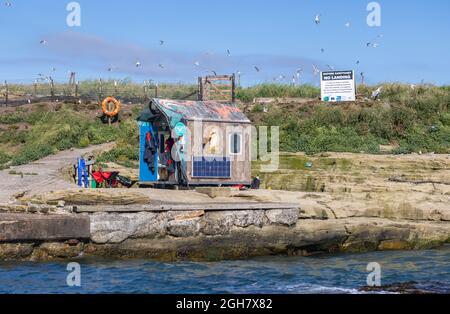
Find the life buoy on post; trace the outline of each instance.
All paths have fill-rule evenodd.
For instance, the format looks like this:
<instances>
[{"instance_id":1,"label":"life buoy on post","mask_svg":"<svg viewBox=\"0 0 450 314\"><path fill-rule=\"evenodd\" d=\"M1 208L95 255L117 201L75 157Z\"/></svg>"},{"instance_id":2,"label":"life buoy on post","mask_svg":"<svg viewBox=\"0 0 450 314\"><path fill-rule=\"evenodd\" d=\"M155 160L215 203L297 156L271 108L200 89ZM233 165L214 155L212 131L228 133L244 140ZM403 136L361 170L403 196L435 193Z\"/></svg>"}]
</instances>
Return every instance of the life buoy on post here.
<instances>
[{"instance_id":1,"label":"life buoy on post","mask_svg":"<svg viewBox=\"0 0 450 314\"><path fill-rule=\"evenodd\" d=\"M102 103L102 110L105 115L109 117L112 117L117 116L121 109L121 105L119 101L113 97L108 97L104 99ZM110 103L114 104L114 108L113 110L109 110L108 105Z\"/></svg>"}]
</instances>

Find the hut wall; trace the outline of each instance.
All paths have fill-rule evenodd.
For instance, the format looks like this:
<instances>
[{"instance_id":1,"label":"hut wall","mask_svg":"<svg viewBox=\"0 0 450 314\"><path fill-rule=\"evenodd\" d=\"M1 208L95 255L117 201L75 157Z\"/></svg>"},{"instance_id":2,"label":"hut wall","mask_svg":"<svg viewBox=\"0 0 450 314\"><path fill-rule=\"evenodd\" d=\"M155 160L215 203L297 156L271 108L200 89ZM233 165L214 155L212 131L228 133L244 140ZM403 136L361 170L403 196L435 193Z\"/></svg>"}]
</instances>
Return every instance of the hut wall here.
<instances>
[{"instance_id":1,"label":"hut wall","mask_svg":"<svg viewBox=\"0 0 450 314\"><path fill-rule=\"evenodd\" d=\"M226 122L202 122L188 121L187 126L191 134L191 140L189 149L191 153L187 161L187 175L188 179L191 184L213 183L251 183L251 124ZM216 178L212 177L204 178L193 177L193 157L201 157L204 156L217 156L230 158L231 164L231 178ZM230 137L233 133L237 133L241 134L241 154L230 154ZM217 137L219 150L211 152L209 143L204 146L204 143L214 131L218 133Z\"/></svg>"}]
</instances>

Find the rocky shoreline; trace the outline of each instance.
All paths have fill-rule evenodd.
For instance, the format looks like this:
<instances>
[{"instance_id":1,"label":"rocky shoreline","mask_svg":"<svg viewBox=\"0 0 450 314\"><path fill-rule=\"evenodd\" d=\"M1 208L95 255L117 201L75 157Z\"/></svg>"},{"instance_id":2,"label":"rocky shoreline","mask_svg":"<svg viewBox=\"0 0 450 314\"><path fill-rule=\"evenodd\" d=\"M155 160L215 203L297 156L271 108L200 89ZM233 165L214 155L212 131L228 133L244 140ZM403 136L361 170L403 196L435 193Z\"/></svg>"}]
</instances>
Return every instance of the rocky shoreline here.
<instances>
[{"instance_id":1,"label":"rocky shoreline","mask_svg":"<svg viewBox=\"0 0 450 314\"><path fill-rule=\"evenodd\" d=\"M361 252L380 250L404 250L433 248L450 242L450 224L448 220L411 219L389 219L377 217L348 217L342 218L330 217L327 212L306 211L301 209L206 211L178 211L156 212L71 214L71 217L89 218L90 236L77 239L36 240L4 242L0 242L0 260L24 260L38 261L60 259L75 259L89 256L115 258L145 258L163 261L177 261L181 260L210 261L229 259L241 259L256 256L279 255L300 255L305 256L318 253Z\"/></svg>"}]
</instances>

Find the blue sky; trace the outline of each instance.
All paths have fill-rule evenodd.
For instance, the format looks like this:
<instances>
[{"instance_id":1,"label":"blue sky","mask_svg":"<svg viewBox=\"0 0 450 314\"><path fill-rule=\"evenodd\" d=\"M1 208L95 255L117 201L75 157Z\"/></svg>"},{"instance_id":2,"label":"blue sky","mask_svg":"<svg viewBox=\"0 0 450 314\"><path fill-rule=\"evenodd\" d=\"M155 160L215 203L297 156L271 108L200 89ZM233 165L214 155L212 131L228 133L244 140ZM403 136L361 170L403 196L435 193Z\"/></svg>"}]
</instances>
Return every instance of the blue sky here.
<instances>
[{"instance_id":1,"label":"blue sky","mask_svg":"<svg viewBox=\"0 0 450 314\"><path fill-rule=\"evenodd\" d=\"M441 85L450 83L450 17L450 2L446 0L414 1L398 0L379 0L382 11L381 27L369 27L366 22L368 0L230 0L226 1L204 0L170 0L160 1L138 0L118 1L96 0L79 0L81 7L81 27L68 27L66 5L71 1L51 0L9 0L13 6L0 5L0 37L2 42L0 52L0 79L12 82L34 82L38 73L51 74L58 81L68 80L68 71L76 71L78 79L119 78L130 78L135 81L150 79L160 82L195 82L196 76L210 74L210 70L225 74L241 71L244 85L266 82L272 82L274 77L288 84L298 68L303 69L302 82L317 84L319 79L313 75L312 63L322 70L327 70L329 64L337 70L354 69L357 73L364 72L368 83L401 81L407 83L427 82ZM376 49L366 47L366 43L375 39L379 45ZM321 14L321 23L317 26L313 21L316 14ZM163 46L158 45L160 38L166 42ZM135 63L139 60L143 66L136 68ZM47 45L40 45L40 41L46 39ZM348 22L352 23L350 27L344 26ZM231 56L226 55L229 48ZM258 73L255 66L262 70Z\"/></svg>"}]
</instances>

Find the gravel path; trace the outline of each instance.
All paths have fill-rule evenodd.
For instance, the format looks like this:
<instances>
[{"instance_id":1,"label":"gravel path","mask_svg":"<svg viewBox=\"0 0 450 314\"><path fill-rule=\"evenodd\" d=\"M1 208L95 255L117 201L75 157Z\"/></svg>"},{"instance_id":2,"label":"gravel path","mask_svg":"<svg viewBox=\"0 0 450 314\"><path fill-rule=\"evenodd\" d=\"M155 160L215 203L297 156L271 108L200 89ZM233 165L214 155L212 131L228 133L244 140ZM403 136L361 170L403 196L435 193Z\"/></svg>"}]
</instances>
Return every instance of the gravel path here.
<instances>
[{"instance_id":1,"label":"gravel path","mask_svg":"<svg viewBox=\"0 0 450 314\"><path fill-rule=\"evenodd\" d=\"M6 203L12 199L16 195L20 193L25 193L29 195L44 193L53 190L61 190L71 188L76 188L76 185L64 179L61 173L61 169L68 167L76 162L78 157L85 154L90 154L97 151L105 151L111 149L115 143L107 143L101 145L93 146L83 149L76 149L60 152L56 154L26 165L19 166L0 171L0 203ZM19 174L12 174L13 171Z\"/></svg>"}]
</instances>

